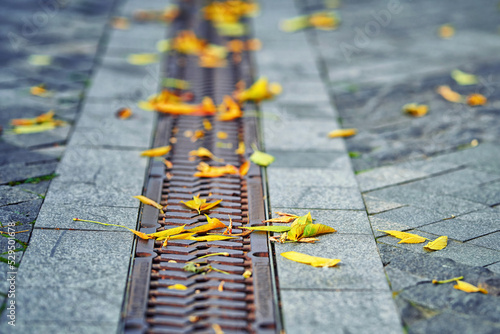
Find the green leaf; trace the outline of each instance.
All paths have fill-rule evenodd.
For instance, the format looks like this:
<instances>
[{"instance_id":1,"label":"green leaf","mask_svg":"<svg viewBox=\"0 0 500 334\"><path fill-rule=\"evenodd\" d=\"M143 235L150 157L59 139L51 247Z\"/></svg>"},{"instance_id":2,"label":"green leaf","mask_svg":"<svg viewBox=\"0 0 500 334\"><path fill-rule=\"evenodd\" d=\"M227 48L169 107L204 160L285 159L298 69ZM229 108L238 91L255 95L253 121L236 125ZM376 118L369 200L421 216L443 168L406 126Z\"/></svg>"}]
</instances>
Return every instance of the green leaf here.
<instances>
[{"instance_id":1,"label":"green leaf","mask_svg":"<svg viewBox=\"0 0 500 334\"><path fill-rule=\"evenodd\" d=\"M254 150L254 151L250 157L250 160L254 163L258 165L266 167L272 163L276 159L271 155L258 150Z\"/></svg>"},{"instance_id":2,"label":"green leaf","mask_svg":"<svg viewBox=\"0 0 500 334\"><path fill-rule=\"evenodd\" d=\"M290 226L253 226L251 227L241 227L239 228L255 231L263 231L274 232L279 233L286 232L292 229L292 227Z\"/></svg>"},{"instance_id":3,"label":"green leaf","mask_svg":"<svg viewBox=\"0 0 500 334\"><path fill-rule=\"evenodd\" d=\"M308 214L301 216L294 220L294 221L291 226L293 227L297 225L304 225L311 224L313 221L310 212L308 212Z\"/></svg>"},{"instance_id":4,"label":"green leaf","mask_svg":"<svg viewBox=\"0 0 500 334\"><path fill-rule=\"evenodd\" d=\"M304 229L303 233L301 237L311 237L316 236L321 234L330 233L336 232L337 231L333 228L326 225L320 224L307 224Z\"/></svg>"}]
</instances>

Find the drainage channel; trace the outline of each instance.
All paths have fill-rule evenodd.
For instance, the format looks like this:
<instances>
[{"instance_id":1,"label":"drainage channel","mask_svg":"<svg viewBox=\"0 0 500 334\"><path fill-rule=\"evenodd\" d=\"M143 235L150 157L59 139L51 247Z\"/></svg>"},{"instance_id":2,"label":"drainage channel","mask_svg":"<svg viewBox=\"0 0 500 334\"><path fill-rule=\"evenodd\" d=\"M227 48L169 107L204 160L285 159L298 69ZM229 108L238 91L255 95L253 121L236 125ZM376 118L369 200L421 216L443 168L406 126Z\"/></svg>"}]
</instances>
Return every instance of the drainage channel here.
<instances>
[{"instance_id":1,"label":"drainage channel","mask_svg":"<svg viewBox=\"0 0 500 334\"><path fill-rule=\"evenodd\" d=\"M277 302L270 245L266 233L253 233L226 241L169 240L165 248L162 241L137 239L124 310L124 331L128 333L277 333L279 326L277 319ZM203 146L225 161L219 165L231 164L238 167L249 157L235 152L241 140L248 147L258 144L258 120L254 117L246 117L228 121L218 121L212 116L176 116L161 114L159 118L153 147L172 145L167 159L173 163L170 169L161 161L152 159L144 195L162 204L165 208L163 214L151 206L142 206L140 221L140 232L152 233L184 225L190 229L207 223L207 217L185 207L180 201L187 201L199 194L210 201L222 199L220 205L208 212L211 218L217 218L227 225L232 221L234 233L245 232L238 227L260 224L266 217L262 170L253 164L246 176L226 175L215 178L193 177L201 160L217 166L217 162L189 157L189 152ZM188 81L196 104L205 96L213 98L216 104L220 103L225 95L231 95L238 81L253 82L250 54L246 51L238 54L228 53L226 67L200 68L198 57L179 53L173 50L168 53L163 72L166 78L174 78ZM170 27L170 37L176 36L179 31L192 30L201 38L218 45L225 45L231 38L220 36L217 31L202 15L202 7L211 1L183 1L179 3L181 11ZM186 263L207 255L223 252L230 256L215 255L202 259L215 268L225 272L212 271L203 274L184 270ZM256 114L255 106L246 104L246 113ZM187 286L186 290L168 289L175 284ZM220 131L228 135L222 140L215 135ZM209 132L205 127L208 120L213 128ZM239 36L239 40L247 40L248 36ZM204 136L192 136L198 131Z\"/></svg>"}]
</instances>

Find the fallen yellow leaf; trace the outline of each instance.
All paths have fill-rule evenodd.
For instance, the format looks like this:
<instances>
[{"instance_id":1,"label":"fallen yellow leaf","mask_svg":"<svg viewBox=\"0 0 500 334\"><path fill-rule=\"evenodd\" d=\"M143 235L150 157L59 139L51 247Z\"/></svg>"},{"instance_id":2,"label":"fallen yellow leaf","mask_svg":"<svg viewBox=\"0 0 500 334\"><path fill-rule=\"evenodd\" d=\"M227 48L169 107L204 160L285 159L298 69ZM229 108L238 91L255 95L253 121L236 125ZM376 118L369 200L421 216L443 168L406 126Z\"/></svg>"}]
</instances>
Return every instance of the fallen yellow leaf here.
<instances>
[{"instance_id":1,"label":"fallen yellow leaf","mask_svg":"<svg viewBox=\"0 0 500 334\"><path fill-rule=\"evenodd\" d=\"M44 84L41 84L37 86L32 86L30 89L30 93L33 95L43 97L49 97L51 94L51 92L46 89Z\"/></svg>"},{"instance_id":2,"label":"fallen yellow leaf","mask_svg":"<svg viewBox=\"0 0 500 334\"><path fill-rule=\"evenodd\" d=\"M111 26L115 29L123 30L127 30L128 29L130 24L128 19L125 17L113 17L111 21Z\"/></svg>"},{"instance_id":3,"label":"fallen yellow leaf","mask_svg":"<svg viewBox=\"0 0 500 334\"><path fill-rule=\"evenodd\" d=\"M207 236L192 237L187 240L204 241L208 241L206 242L215 241L221 241L225 240L234 239L238 237L234 237L226 235L205 235Z\"/></svg>"},{"instance_id":4,"label":"fallen yellow leaf","mask_svg":"<svg viewBox=\"0 0 500 334\"><path fill-rule=\"evenodd\" d=\"M488 292L486 289L479 287L477 287L469 283L462 281L458 280L454 286L454 288L465 292L470 293L480 292L484 294L488 294Z\"/></svg>"},{"instance_id":5,"label":"fallen yellow leaf","mask_svg":"<svg viewBox=\"0 0 500 334\"><path fill-rule=\"evenodd\" d=\"M241 275L245 278L247 278L251 277L252 273L252 271L250 270L245 270L245 272Z\"/></svg>"},{"instance_id":6,"label":"fallen yellow leaf","mask_svg":"<svg viewBox=\"0 0 500 334\"><path fill-rule=\"evenodd\" d=\"M223 162L225 160L216 157L214 154L207 149L203 147L201 147L196 150L190 151L189 154L191 156L195 156L203 158L204 157L209 158L215 161L219 162Z\"/></svg>"},{"instance_id":7,"label":"fallen yellow leaf","mask_svg":"<svg viewBox=\"0 0 500 334\"><path fill-rule=\"evenodd\" d=\"M281 253L281 257L282 256L290 260L297 262L311 265L315 267L332 267L338 264L342 260L311 256L306 254L293 251L288 252Z\"/></svg>"},{"instance_id":8,"label":"fallen yellow leaf","mask_svg":"<svg viewBox=\"0 0 500 334\"><path fill-rule=\"evenodd\" d=\"M52 121L55 114L56 113L52 110L51 110L46 113L40 115L34 118L30 118L12 119L10 123L15 126L19 126L32 125L39 124Z\"/></svg>"},{"instance_id":9,"label":"fallen yellow leaf","mask_svg":"<svg viewBox=\"0 0 500 334\"><path fill-rule=\"evenodd\" d=\"M427 238L416 235L417 236L411 237L409 237L401 239L398 243L400 244L403 243L408 243L413 244L426 242Z\"/></svg>"},{"instance_id":10,"label":"fallen yellow leaf","mask_svg":"<svg viewBox=\"0 0 500 334\"><path fill-rule=\"evenodd\" d=\"M444 249L447 245L447 240L448 240L447 236L441 236L439 237L433 241L431 241L426 245L424 247L425 250L432 251L440 250Z\"/></svg>"},{"instance_id":11,"label":"fallen yellow leaf","mask_svg":"<svg viewBox=\"0 0 500 334\"><path fill-rule=\"evenodd\" d=\"M141 156L154 157L162 156L170 152L171 148L171 147L169 144L168 146L164 146L151 149L141 152Z\"/></svg>"},{"instance_id":12,"label":"fallen yellow leaf","mask_svg":"<svg viewBox=\"0 0 500 334\"><path fill-rule=\"evenodd\" d=\"M189 289L184 285L180 284L175 284L167 287L169 288L167 289L181 290L185 290Z\"/></svg>"},{"instance_id":13,"label":"fallen yellow leaf","mask_svg":"<svg viewBox=\"0 0 500 334\"><path fill-rule=\"evenodd\" d=\"M174 228L168 229L162 231L149 234L147 235L153 238L162 238L179 234L186 231L184 229L186 225L182 225Z\"/></svg>"},{"instance_id":14,"label":"fallen yellow leaf","mask_svg":"<svg viewBox=\"0 0 500 334\"><path fill-rule=\"evenodd\" d=\"M239 171L236 167L232 165L228 165L220 167L216 166L211 166L207 164L204 162L200 162L197 168L200 171L194 174L195 177L206 177L210 178L219 177L228 174L237 174L240 172Z\"/></svg>"},{"instance_id":15,"label":"fallen yellow leaf","mask_svg":"<svg viewBox=\"0 0 500 334\"><path fill-rule=\"evenodd\" d=\"M218 204L222 202L222 199L216 201L211 203L206 203L207 199L200 199L199 196L201 195L197 194L199 195L193 196L193 200L187 201L188 202L181 201L179 201L188 207L195 210L196 210L200 215L201 211L206 211L211 209L218 205Z\"/></svg>"},{"instance_id":16,"label":"fallen yellow leaf","mask_svg":"<svg viewBox=\"0 0 500 334\"><path fill-rule=\"evenodd\" d=\"M219 131L216 134L216 135L218 139L222 139L223 140L228 138L228 136L227 132Z\"/></svg>"},{"instance_id":17,"label":"fallen yellow leaf","mask_svg":"<svg viewBox=\"0 0 500 334\"><path fill-rule=\"evenodd\" d=\"M63 126L67 125L67 123L62 121L49 121L40 124L26 125L19 125L14 127L11 131L15 134L28 134L42 132L52 130L56 128L56 127Z\"/></svg>"},{"instance_id":18,"label":"fallen yellow leaf","mask_svg":"<svg viewBox=\"0 0 500 334\"><path fill-rule=\"evenodd\" d=\"M235 98L241 103L247 101L252 101L257 102L268 99L271 99L280 94L282 90L282 86L277 83L269 83L267 77L261 77L249 88L242 91L238 91L234 92Z\"/></svg>"},{"instance_id":19,"label":"fallen yellow leaf","mask_svg":"<svg viewBox=\"0 0 500 334\"><path fill-rule=\"evenodd\" d=\"M463 97L458 93L454 91L448 86L443 85L445 86L439 86L436 90L436 92L442 96L445 100L452 102L459 103L463 101Z\"/></svg>"},{"instance_id":20,"label":"fallen yellow leaf","mask_svg":"<svg viewBox=\"0 0 500 334\"><path fill-rule=\"evenodd\" d=\"M217 116L216 116L218 121L230 121L235 119L240 118L244 115L239 105L229 96L224 96L223 101L219 106Z\"/></svg>"},{"instance_id":21,"label":"fallen yellow leaf","mask_svg":"<svg viewBox=\"0 0 500 334\"><path fill-rule=\"evenodd\" d=\"M290 231L292 227L288 226L259 226L243 227L242 225L241 229L245 229L253 231L264 231L269 232L280 233Z\"/></svg>"},{"instance_id":22,"label":"fallen yellow leaf","mask_svg":"<svg viewBox=\"0 0 500 334\"><path fill-rule=\"evenodd\" d=\"M428 110L428 106L423 104L419 105L415 103L411 103L404 105L402 108L403 112L407 113L414 117L421 117L427 114Z\"/></svg>"},{"instance_id":23,"label":"fallen yellow leaf","mask_svg":"<svg viewBox=\"0 0 500 334\"><path fill-rule=\"evenodd\" d=\"M246 150L245 145L246 144L242 141L240 141L238 145L238 147L235 151L235 154L242 155L244 154Z\"/></svg>"},{"instance_id":24,"label":"fallen yellow leaf","mask_svg":"<svg viewBox=\"0 0 500 334\"><path fill-rule=\"evenodd\" d=\"M211 122L207 119L205 119L207 118L203 119L203 126L206 131L208 131L212 130L212 126Z\"/></svg>"},{"instance_id":25,"label":"fallen yellow leaf","mask_svg":"<svg viewBox=\"0 0 500 334\"><path fill-rule=\"evenodd\" d=\"M152 206L160 210L160 211L163 215L163 206L152 200L142 195L137 195L139 196L132 196L142 202L144 204Z\"/></svg>"},{"instance_id":26,"label":"fallen yellow leaf","mask_svg":"<svg viewBox=\"0 0 500 334\"><path fill-rule=\"evenodd\" d=\"M158 62L158 54L145 53L143 54L130 54L127 58L127 60L130 64L135 65L147 65L149 64Z\"/></svg>"},{"instance_id":27,"label":"fallen yellow leaf","mask_svg":"<svg viewBox=\"0 0 500 334\"><path fill-rule=\"evenodd\" d=\"M211 218L207 215L204 216L206 217L208 223L203 225L186 230L186 232L195 233L201 233L206 232L210 230L222 228L227 228L227 226L218 219L216 218Z\"/></svg>"},{"instance_id":28,"label":"fallen yellow leaf","mask_svg":"<svg viewBox=\"0 0 500 334\"><path fill-rule=\"evenodd\" d=\"M329 132L327 136L330 138L344 137L348 137L353 136L357 134L357 130L353 128L349 128L351 129L340 129L334 130Z\"/></svg>"}]
</instances>

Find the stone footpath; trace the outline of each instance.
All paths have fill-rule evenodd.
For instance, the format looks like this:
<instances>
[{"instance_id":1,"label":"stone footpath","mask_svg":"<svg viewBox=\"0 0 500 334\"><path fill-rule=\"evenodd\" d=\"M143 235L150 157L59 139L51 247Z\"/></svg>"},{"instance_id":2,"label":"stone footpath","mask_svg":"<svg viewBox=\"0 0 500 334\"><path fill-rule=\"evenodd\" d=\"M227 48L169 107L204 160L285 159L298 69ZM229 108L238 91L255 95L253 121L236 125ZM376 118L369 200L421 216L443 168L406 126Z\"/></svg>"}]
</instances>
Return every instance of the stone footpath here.
<instances>
[{"instance_id":1,"label":"stone footpath","mask_svg":"<svg viewBox=\"0 0 500 334\"><path fill-rule=\"evenodd\" d=\"M481 6L469 1L344 1L336 10L343 21L335 31L308 30L291 34L279 31L280 20L323 8L323 1L310 1L262 0L261 15L254 20L255 35L262 40L263 49L255 54L257 73L284 85L281 97L262 104L262 132L266 150L277 159L267 170L268 195L272 211L306 214L309 210L316 221L334 227L339 232L321 237L317 244L275 244L283 322L286 333L495 333L500 331L500 145L498 51L500 47L497 1L484 1ZM0 262L0 292L8 292L7 273L15 271L16 333L120 333L120 318L134 238L122 229L72 222L77 217L136 227L140 203L130 196L141 194L148 162L137 154L151 145L155 114L137 109L136 103L159 90L160 65L134 66L125 61L129 53L155 53L157 41L166 37L166 26L158 23L132 23L128 30L109 29L110 16L131 17L136 9L162 9L168 4L164 0L106 2L86 0L71 1L53 0L51 9L34 1L8 2L0 12L0 60L0 125L5 130L0 138L0 220L4 232L8 223L16 225L16 253L17 269ZM7 132L11 118L33 117L51 109L71 125L36 134L12 135ZM423 252L422 245L400 244L379 229L405 230L433 239L441 235L449 236L448 248L433 253ZM489 98L486 106L472 107L447 102L435 93L435 86L446 84L462 94L480 92ZM278 254L292 250L343 260L337 268L314 268L284 259ZM469 294L453 289L452 284L432 285L431 280L459 277L475 285L482 284L490 294ZM430 112L420 119L401 114L402 105L412 102L429 104ZM478 85L458 86L449 76L455 68L478 75ZM358 135L344 139L328 139L329 130L357 127ZM29 87L43 83L56 94L49 98L31 97ZM435 35L440 24L453 23L457 34L446 41ZM132 107L135 116L125 121L113 116L117 108ZM35 66L32 55L51 55L51 64ZM0 332L12 332L4 304ZM6 252L9 238L4 234L0 244Z\"/></svg>"}]
</instances>

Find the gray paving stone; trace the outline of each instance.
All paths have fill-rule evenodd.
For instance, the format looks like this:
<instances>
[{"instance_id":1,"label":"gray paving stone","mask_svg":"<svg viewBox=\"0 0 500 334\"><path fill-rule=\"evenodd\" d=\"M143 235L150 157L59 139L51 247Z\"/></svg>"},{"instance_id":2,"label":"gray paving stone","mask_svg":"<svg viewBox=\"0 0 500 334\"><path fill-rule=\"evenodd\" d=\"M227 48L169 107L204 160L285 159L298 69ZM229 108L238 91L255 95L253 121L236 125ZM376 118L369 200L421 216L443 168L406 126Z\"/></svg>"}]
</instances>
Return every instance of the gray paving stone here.
<instances>
[{"instance_id":1,"label":"gray paving stone","mask_svg":"<svg viewBox=\"0 0 500 334\"><path fill-rule=\"evenodd\" d=\"M351 170L338 170L314 168L273 168L268 170L268 174L271 184L281 184L291 186L298 186L305 185L313 187L319 186L326 187L330 186L337 187L354 187L357 185L353 174Z\"/></svg>"},{"instance_id":2,"label":"gray paving stone","mask_svg":"<svg viewBox=\"0 0 500 334\"><path fill-rule=\"evenodd\" d=\"M125 103L128 101L132 101L136 102L142 99L145 99L152 94L156 93L159 86L159 81L158 77L159 71L159 64L157 63L144 66L131 65L124 60L105 57L98 72L92 79L92 84L87 93L87 100L108 99ZM117 108L121 107L117 104Z\"/></svg>"},{"instance_id":3,"label":"gray paving stone","mask_svg":"<svg viewBox=\"0 0 500 334\"><path fill-rule=\"evenodd\" d=\"M55 172L58 163L53 160L50 162L35 164L15 163L1 166L0 173L0 183L17 182L23 181L31 178L35 178L52 174Z\"/></svg>"},{"instance_id":4,"label":"gray paving stone","mask_svg":"<svg viewBox=\"0 0 500 334\"><path fill-rule=\"evenodd\" d=\"M40 288L53 289L59 287L66 289L92 290L93 288L104 289L116 284L124 288L129 262L126 254L130 253L132 245L133 235L127 232L79 231L62 230L58 231L36 229L33 234L29 249L25 255L17 277L17 282L22 289L31 288Z\"/></svg>"},{"instance_id":5,"label":"gray paving stone","mask_svg":"<svg viewBox=\"0 0 500 334\"><path fill-rule=\"evenodd\" d=\"M364 195L363 197L366 207L367 212L371 215L383 212L402 207L405 205L403 204L381 200L381 199L368 195Z\"/></svg>"},{"instance_id":6,"label":"gray paving stone","mask_svg":"<svg viewBox=\"0 0 500 334\"><path fill-rule=\"evenodd\" d=\"M123 149L90 148L78 147L68 147L62 160L59 165L57 170L58 178L53 181L59 182L78 182L96 186L102 185L124 189L131 188L140 190L143 184L145 170L148 162L146 158L140 156L140 150L132 151Z\"/></svg>"},{"instance_id":7,"label":"gray paving stone","mask_svg":"<svg viewBox=\"0 0 500 334\"><path fill-rule=\"evenodd\" d=\"M334 233L320 236L319 241L314 244L288 243L275 245L277 266L281 289L329 289L333 290L352 289L386 290L388 286L373 239L371 235L342 235ZM289 260L279 255L288 251L294 251L322 257L340 259L340 263L335 268L316 268Z\"/></svg>"},{"instance_id":8,"label":"gray paving stone","mask_svg":"<svg viewBox=\"0 0 500 334\"><path fill-rule=\"evenodd\" d=\"M4 224L11 222L16 222L22 224L33 222L37 216L42 203L42 199L38 197L38 199L27 201L14 205L9 205L0 207L0 223Z\"/></svg>"},{"instance_id":9,"label":"gray paving stone","mask_svg":"<svg viewBox=\"0 0 500 334\"><path fill-rule=\"evenodd\" d=\"M467 149L436 157L434 160L439 161L449 162L462 164L465 163L469 166L479 170L481 170L492 173L498 173L500 170L500 162L498 158L500 154L500 149L497 143L482 143L476 147Z\"/></svg>"},{"instance_id":10,"label":"gray paving stone","mask_svg":"<svg viewBox=\"0 0 500 334\"><path fill-rule=\"evenodd\" d=\"M500 231L500 225L499 221L500 217L500 213L490 209L491 210L478 211L455 218L446 220L421 227L420 229L427 232L439 235L447 235L451 238L464 242L490 233Z\"/></svg>"},{"instance_id":11,"label":"gray paving stone","mask_svg":"<svg viewBox=\"0 0 500 334\"><path fill-rule=\"evenodd\" d=\"M110 32L107 47L106 57L112 56L117 54L116 51L121 50L129 51L127 53L158 53L156 44L159 40L168 38L163 24L158 22L138 22L131 19L129 29L124 30L116 29L111 29ZM156 8L158 10L164 10L165 4ZM132 39L135 43L129 43Z\"/></svg>"},{"instance_id":12,"label":"gray paving stone","mask_svg":"<svg viewBox=\"0 0 500 334\"><path fill-rule=\"evenodd\" d=\"M486 266L486 268L498 274L500 274L500 260L499 262Z\"/></svg>"},{"instance_id":13,"label":"gray paving stone","mask_svg":"<svg viewBox=\"0 0 500 334\"><path fill-rule=\"evenodd\" d=\"M24 190L19 187L4 186L0 186L0 206L10 205L23 202L36 200L40 198L35 194L30 193Z\"/></svg>"},{"instance_id":14,"label":"gray paving stone","mask_svg":"<svg viewBox=\"0 0 500 334\"><path fill-rule=\"evenodd\" d=\"M495 205L500 204L500 182L494 182L478 186L474 186L459 190L450 194L451 196L455 196L461 198L471 201L480 203L491 206Z\"/></svg>"},{"instance_id":15,"label":"gray paving stone","mask_svg":"<svg viewBox=\"0 0 500 334\"><path fill-rule=\"evenodd\" d=\"M387 266L385 269L386 274L387 274L390 285L392 291L397 292L426 281L428 282L428 279L423 278L417 275L415 275L391 266Z\"/></svg>"},{"instance_id":16,"label":"gray paving stone","mask_svg":"<svg viewBox=\"0 0 500 334\"><path fill-rule=\"evenodd\" d=\"M131 107L133 114L131 118L123 120L117 118L115 114L118 109L112 109L109 103L87 103L84 108L78 123L72 136L71 144L79 146L97 146L148 149L152 140L153 126L153 122L156 116L154 113L140 109L135 105Z\"/></svg>"},{"instance_id":17,"label":"gray paving stone","mask_svg":"<svg viewBox=\"0 0 500 334\"><path fill-rule=\"evenodd\" d=\"M443 214L447 217L455 216L483 209L488 209L489 207L481 204L446 195L438 195L430 193L427 193L413 189L408 185L401 185L373 191L366 193L371 197L387 201L410 205L424 209L432 210Z\"/></svg>"},{"instance_id":18,"label":"gray paving stone","mask_svg":"<svg viewBox=\"0 0 500 334\"><path fill-rule=\"evenodd\" d=\"M401 325L390 294L385 292L359 291L333 291L311 290L303 291L283 290L281 296L283 304L283 313L286 332L290 334L317 333L402 333Z\"/></svg>"},{"instance_id":19,"label":"gray paving stone","mask_svg":"<svg viewBox=\"0 0 500 334\"><path fill-rule=\"evenodd\" d=\"M322 187L296 186L292 186L273 183L271 178L269 188L271 203L273 207L294 208L319 209L333 209L356 210L364 210L364 204L360 194L358 188Z\"/></svg>"},{"instance_id":20,"label":"gray paving stone","mask_svg":"<svg viewBox=\"0 0 500 334\"><path fill-rule=\"evenodd\" d=\"M374 230L375 235L382 235L375 230L391 230L395 229L400 230L405 230L430 224L445 218L442 214L429 210L422 209L410 206L398 208L392 210L369 216L370 221Z\"/></svg>"},{"instance_id":21,"label":"gray paving stone","mask_svg":"<svg viewBox=\"0 0 500 334\"><path fill-rule=\"evenodd\" d=\"M500 232L496 232L474 239L468 241L468 244L472 244L477 245L488 248L493 249L500 251Z\"/></svg>"},{"instance_id":22,"label":"gray paving stone","mask_svg":"<svg viewBox=\"0 0 500 334\"><path fill-rule=\"evenodd\" d=\"M266 113L263 115L264 119L284 119L295 120L299 119L303 120L312 119L331 119L331 117L336 117L336 113L331 105L326 103L320 103L312 102L308 103L302 102L283 102L279 97L275 100L273 100L271 104L267 103L264 106Z\"/></svg>"},{"instance_id":23,"label":"gray paving stone","mask_svg":"<svg viewBox=\"0 0 500 334\"><path fill-rule=\"evenodd\" d=\"M328 168L334 170L349 170L351 167L350 160L344 152L324 151L313 151L279 150L267 149L266 152L274 156L275 160L271 166L270 164L269 169L282 168Z\"/></svg>"},{"instance_id":24,"label":"gray paving stone","mask_svg":"<svg viewBox=\"0 0 500 334\"><path fill-rule=\"evenodd\" d=\"M52 182L44 202L56 205L67 205L74 206L81 205L86 206L119 207L138 208L138 200L132 197L142 193L142 185L132 186L124 186L104 184L96 184L83 181L83 182L74 181L62 182L56 179Z\"/></svg>"},{"instance_id":25,"label":"gray paving stone","mask_svg":"<svg viewBox=\"0 0 500 334\"><path fill-rule=\"evenodd\" d=\"M430 283L426 284L421 284L405 290L398 296L428 308L441 311L445 309L459 313L473 315L477 318L486 321L500 323L500 313L499 311L500 305L496 296L478 293L470 294L454 289L452 284L444 284L436 285Z\"/></svg>"},{"instance_id":26,"label":"gray paving stone","mask_svg":"<svg viewBox=\"0 0 500 334\"><path fill-rule=\"evenodd\" d=\"M428 176L459 168L455 163L437 162L430 160L425 160L423 161L411 161L402 163L392 166L387 166L378 168L361 173L356 176L357 179L363 192L407 182L422 178L428 177Z\"/></svg>"},{"instance_id":27,"label":"gray paving stone","mask_svg":"<svg viewBox=\"0 0 500 334\"><path fill-rule=\"evenodd\" d=\"M455 241L449 238L447 247L443 250L431 252L425 251L422 247L427 243L415 244L397 244L401 240L393 237L388 236L386 237L377 238L377 242L395 246L419 254L423 254L431 258L448 258L460 263L472 266L485 266L496 262L500 260L500 252L490 249L466 243ZM409 230L410 233L414 233L432 240L436 239L439 235L430 234L419 230Z\"/></svg>"},{"instance_id":28,"label":"gray paving stone","mask_svg":"<svg viewBox=\"0 0 500 334\"><path fill-rule=\"evenodd\" d=\"M70 204L66 205L60 203L46 202L41 209L35 224L36 228L59 228L64 229L87 230L109 231L120 232L126 231L125 229L84 222L73 221L73 218L98 221L105 223L123 225L129 228L136 229L140 202L136 201L136 208L132 207L128 208L124 207L92 206Z\"/></svg>"},{"instance_id":29,"label":"gray paving stone","mask_svg":"<svg viewBox=\"0 0 500 334\"><path fill-rule=\"evenodd\" d=\"M372 235L372 231L368 222L366 213L364 210L360 211L342 210L317 210L293 209L273 207L273 211L279 211L293 214L301 216L310 212L313 219L315 219L314 223L324 224L332 227L336 229L338 234L365 234ZM277 217L279 215L274 214L273 217Z\"/></svg>"},{"instance_id":30,"label":"gray paving stone","mask_svg":"<svg viewBox=\"0 0 500 334\"><path fill-rule=\"evenodd\" d=\"M117 324L111 322L107 323L106 322L100 323L93 322L89 323L85 322L74 323L74 321L58 321L56 325L50 321L41 321L25 324L16 324L16 332L29 333L45 333L64 334L68 333L81 334L89 334L112 333L117 331ZM0 329L7 333L9 329L12 330L11 326L4 323L0 325Z\"/></svg>"},{"instance_id":31,"label":"gray paving stone","mask_svg":"<svg viewBox=\"0 0 500 334\"><path fill-rule=\"evenodd\" d=\"M470 169L462 169L441 175L410 183L408 186L423 192L438 194L447 194L464 191L470 187L475 187L495 181L499 179L500 175L496 174L492 174Z\"/></svg>"},{"instance_id":32,"label":"gray paving stone","mask_svg":"<svg viewBox=\"0 0 500 334\"><path fill-rule=\"evenodd\" d=\"M282 119L278 121L274 121L266 119L264 122L263 131L266 142L266 149L271 150L300 150L343 151L345 148L343 140L338 138L328 138L327 133L339 127L333 120L296 120ZM266 111L265 106L262 110Z\"/></svg>"},{"instance_id":33,"label":"gray paving stone","mask_svg":"<svg viewBox=\"0 0 500 334\"><path fill-rule=\"evenodd\" d=\"M500 325L485 322L475 316L469 316L448 312L444 312L432 318L431 321L422 321L416 323L409 328L409 333L416 334L439 333L452 333L456 332L465 333L490 334L498 333L500 330Z\"/></svg>"},{"instance_id":34,"label":"gray paving stone","mask_svg":"<svg viewBox=\"0 0 500 334\"><path fill-rule=\"evenodd\" d=\"M57 144L61 143L65 143L71 130L71 126L66 126L62 127L58 127L52 130L38 133L18 135L3 135L2 138L6 142L15 146L27 148L38 147Z\"/></svg>"}]
</instances>

